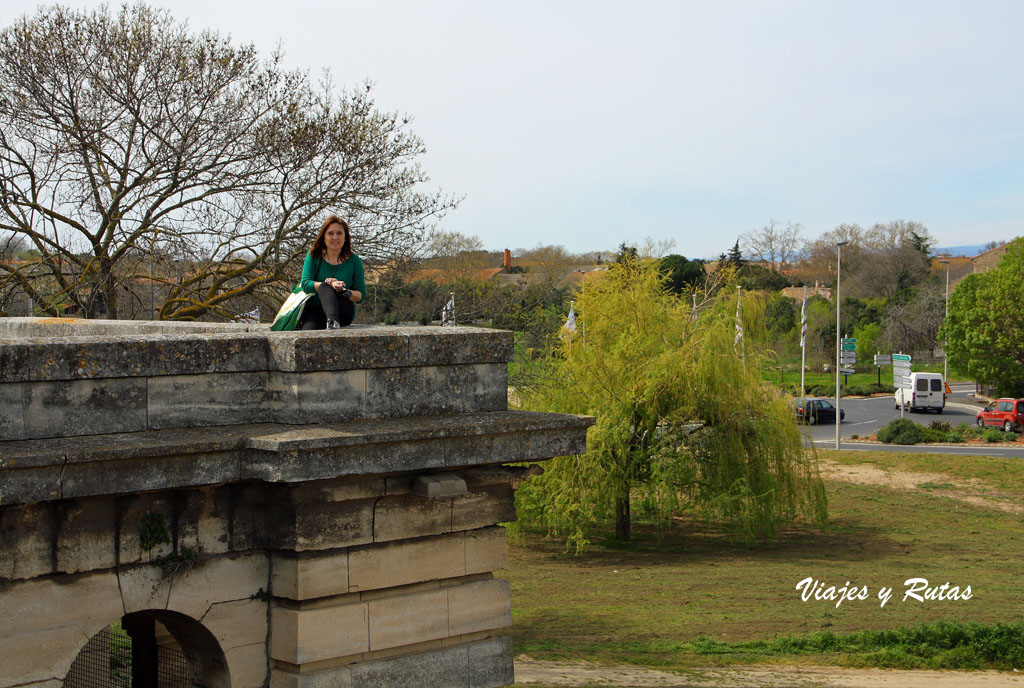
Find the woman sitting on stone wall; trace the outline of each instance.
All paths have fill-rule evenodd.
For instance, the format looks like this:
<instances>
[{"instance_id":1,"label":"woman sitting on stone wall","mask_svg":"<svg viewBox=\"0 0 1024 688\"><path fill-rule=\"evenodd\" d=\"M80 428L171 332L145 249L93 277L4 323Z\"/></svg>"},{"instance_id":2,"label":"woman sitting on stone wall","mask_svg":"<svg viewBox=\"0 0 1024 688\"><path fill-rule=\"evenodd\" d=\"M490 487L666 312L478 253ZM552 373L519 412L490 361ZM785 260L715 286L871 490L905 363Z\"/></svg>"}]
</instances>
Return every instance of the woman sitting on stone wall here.
<instances>
[{"instance_id":1,"label":"woman sitting on stone wall","mask_svg":"<svg viewBox=\"0 0 1024 688\"><path fill-rule=\"evenodd\" d=\"M313 295L306 304L298 328L303 330L334 329L349 325L355 317L356 304L362 300L365 289L364 267L360 257L352 251L350 227L346 221L337 216L330 216L324 222L305 259L301 281L302 291Z\"/></svg>"}]
</instances>

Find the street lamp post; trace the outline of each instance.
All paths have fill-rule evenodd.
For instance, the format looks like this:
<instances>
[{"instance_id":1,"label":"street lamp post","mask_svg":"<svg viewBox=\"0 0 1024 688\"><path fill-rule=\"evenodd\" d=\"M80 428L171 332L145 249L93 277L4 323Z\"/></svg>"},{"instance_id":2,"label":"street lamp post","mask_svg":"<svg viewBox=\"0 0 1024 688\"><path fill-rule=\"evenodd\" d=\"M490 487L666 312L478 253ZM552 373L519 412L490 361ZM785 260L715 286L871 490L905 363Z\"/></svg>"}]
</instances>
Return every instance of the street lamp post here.
<instances>
[{"instance_id":1,"label":"street lamp post","mask_svg":"<svg viewBox=\"0 0 1024 688\"><path fill-rule=\"evenodd\" d=\"M841 248L849 241L840 241L836 243L837 249L836 307L836 366L835 370L836 376L835 398L836 402L835 417L835 449L839 451L841 444L841 414L840 401L841 397L840 378L841 339L840 326L841 302Z\"/></svg>"},{"instance_id":2,"label":"street lamp post","mask_svg":"<svg viewBox=\"0 0 1024 688\"><path fill-rule=\"evenodd\" d=\"M950 261L943 259L938 261L946 266L946 277L945 300L945 311L944 322L948 320L949 300L949 271ZM943 349L944 367L944 384L948 385L948 355L947 351L948 345L948 339L944 341Z\"/></svg>"}]
</instances>

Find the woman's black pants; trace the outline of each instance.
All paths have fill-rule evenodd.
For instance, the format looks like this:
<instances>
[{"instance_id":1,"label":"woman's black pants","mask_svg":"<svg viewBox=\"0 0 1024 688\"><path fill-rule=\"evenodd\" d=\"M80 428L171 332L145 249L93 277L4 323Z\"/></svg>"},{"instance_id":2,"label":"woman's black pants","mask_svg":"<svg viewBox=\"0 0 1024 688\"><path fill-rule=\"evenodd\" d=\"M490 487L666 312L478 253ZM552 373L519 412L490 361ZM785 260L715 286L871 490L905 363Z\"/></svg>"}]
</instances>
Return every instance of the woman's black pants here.
<instances>
[{"instance_id":1,"label":"woman's black pants","mask_svg":"<svg viewBox=\"0 0 1024 688\"><path fill-rule=\"evenodd\" d=\"M342 327L351 324L355 314L355 307L352 301L342 298L331 286L321 283L317 290L320 301L320 307L307 305L303 313L299 330L309 330L326 329L327 318L335 318Z\"/></svg>"}]
</instances>

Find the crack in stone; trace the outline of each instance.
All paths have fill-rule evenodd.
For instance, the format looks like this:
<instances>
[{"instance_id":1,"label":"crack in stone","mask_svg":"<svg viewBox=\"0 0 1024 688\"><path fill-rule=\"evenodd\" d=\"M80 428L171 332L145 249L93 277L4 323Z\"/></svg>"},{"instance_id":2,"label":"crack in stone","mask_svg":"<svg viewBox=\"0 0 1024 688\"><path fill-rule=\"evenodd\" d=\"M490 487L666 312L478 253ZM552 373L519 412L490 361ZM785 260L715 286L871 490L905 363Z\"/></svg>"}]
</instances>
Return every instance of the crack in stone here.
<instances>
[{"instance_id":1,"label":"crack in stone","mask_svg":"<svg viewBox=\"0 0 1024 688\"><path fill-rule=\"evenodd\" d=\"M64 494L64 483L66 470L69 463L69 459L67 454L62 454L62 463L59 476L58 493L58 498L63 500Z\"/></svg>"}]
</instances>

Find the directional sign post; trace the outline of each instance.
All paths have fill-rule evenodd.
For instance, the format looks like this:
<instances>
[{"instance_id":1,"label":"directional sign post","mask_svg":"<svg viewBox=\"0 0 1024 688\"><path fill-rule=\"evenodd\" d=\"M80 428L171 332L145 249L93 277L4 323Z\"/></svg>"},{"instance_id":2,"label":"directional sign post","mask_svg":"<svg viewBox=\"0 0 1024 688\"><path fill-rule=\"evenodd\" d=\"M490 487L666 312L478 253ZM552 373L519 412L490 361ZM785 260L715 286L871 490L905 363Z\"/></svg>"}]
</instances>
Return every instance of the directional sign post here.
<instances>
[{"instance_id":1,"label":"directional sign post","mask_svg":"<svg viewBox=\"0 0 1024 688\"><path fill-rule=\"evenodd\" d=\"M892 364L891 356L887 355L883 355L878 352L874 357L873 363L876 367L877 377L877 384L881 387L881 366L887 366Z\"/></svg>"},{"instance_id":2,"label":"directional sign post","mask_svg":"<svg viewBox=\"0 0 1024 688\"><path fill-rule=\"evenodd\" d=\"M892 354L892 360L894 379L894 386L900 389L906 390L910 390L912 386L910 377L911 371L911 356L904 354ZM903 410L904 406L901 402L900 407L901 420L903 417Z\"/></svg>"},{"instance_id":3,"label":"directional sign post","mask_svg":"<svg viewBox=\"0 0 1024 688\"><path fill-rule=\"evenodd\" d=\"M856 372L854 368L857 360L857 338L841 338L840 366L840 372L846 375L852 374Z\"/></svg>"}]
</instances>

